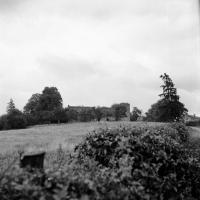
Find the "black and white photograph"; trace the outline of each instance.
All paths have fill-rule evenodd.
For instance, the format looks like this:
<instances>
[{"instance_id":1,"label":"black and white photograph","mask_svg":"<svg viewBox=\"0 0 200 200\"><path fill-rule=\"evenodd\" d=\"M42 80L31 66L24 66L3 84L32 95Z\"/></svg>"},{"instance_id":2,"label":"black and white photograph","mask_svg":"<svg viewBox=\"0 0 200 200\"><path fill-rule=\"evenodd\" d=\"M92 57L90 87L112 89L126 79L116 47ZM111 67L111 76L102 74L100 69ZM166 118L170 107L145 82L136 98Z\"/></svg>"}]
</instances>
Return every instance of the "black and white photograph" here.
<instances>
[{"instance_id":1,"label":"black and white photograph","mask_svg":"<svg viewBox=\"0 0 200 200\"><path fill-rule=\"evenodd\" d=\"M200 0L55 0L0 0L0 200L200 200Z\"/></svg>"}]
</instances>

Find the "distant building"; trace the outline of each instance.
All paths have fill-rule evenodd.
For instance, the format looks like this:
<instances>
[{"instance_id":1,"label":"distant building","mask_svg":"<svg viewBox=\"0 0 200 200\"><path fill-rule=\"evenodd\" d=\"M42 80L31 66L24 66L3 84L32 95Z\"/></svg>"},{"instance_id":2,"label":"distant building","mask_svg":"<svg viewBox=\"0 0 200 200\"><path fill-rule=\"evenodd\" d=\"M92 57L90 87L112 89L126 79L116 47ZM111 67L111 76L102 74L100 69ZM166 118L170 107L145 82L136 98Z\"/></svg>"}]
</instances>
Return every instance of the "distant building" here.
<instances>
[{"instance_id":1,"label":"distant building","mask_svg":"<svg viewBox=\"0 0 200 200\"><path fill-rule=\"evenodd\" d=\"M95 108L96 107L84 106L72 106L68 105L68 109L72 109L78 112L79 113L83 110L90 110Z\"/></svg>"},{"instance_id":2,"label":"distant building","mask_svg":"<svg viewBox=\"0 0 200 200\"><path fill-rule=\"evenodd\" d=\"M111 121L115 121L114 112L113 108L111 107L102 107L104 114L105 112L105 117L104 115L103 120ZM121 105L125 107L126 107L126 111L125 116L120 119L122 121L130 121L130 104L128 103L120 103L116 105Z\"/></svg>"},{"instance_id":3,"label":"distant building","mask_svg":"<svg viewBox=\"0 0 200 200\"><path fill-rule=\"evenodd\" d=\"M101 107L102 113L103 111L103 116L102 120L109 121L114 121L115 119L113 115L113 108L111 107ZM79 113L84 110L94 110L95 108L96 107L86 106L72 106L68 105L68 109L70 109L74 110L78 113ZM126 111L125 116L120 119L123 121L130 121L130 104L128 103L119 103L119 105L122 105L126 107Z\"/></svg>"}]
</instances>

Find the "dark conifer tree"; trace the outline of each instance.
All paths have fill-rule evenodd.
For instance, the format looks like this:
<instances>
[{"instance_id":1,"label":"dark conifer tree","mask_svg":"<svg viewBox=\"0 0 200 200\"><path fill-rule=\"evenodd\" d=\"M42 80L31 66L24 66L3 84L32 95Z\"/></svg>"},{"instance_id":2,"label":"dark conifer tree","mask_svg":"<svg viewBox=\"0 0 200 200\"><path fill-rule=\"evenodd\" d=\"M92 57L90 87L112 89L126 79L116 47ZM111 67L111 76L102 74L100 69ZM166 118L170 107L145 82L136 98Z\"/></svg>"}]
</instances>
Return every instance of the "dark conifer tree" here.
<instances>
[{"instance_id":1,"label":"dark conifer tree","mask_svg":"<svg viewBox=\"0 0 200 200\"><path fill-rule=\"evenodd\" d=\"M13 99L11 98L8 104L7 109L7 114L9 114L16 110L16 109Z\"/></svg>"},{"instance_id":2,"label":"dark conifer tree","mask_svg":"<svg viewBox=\"0 0 200 200\"><path fill-rule=\"evenodd\" d=\"M179 101L179 97L180 98L177 94L177 90L172 80L169 76L168 74L164 73L165 74L160 76L162 79L164 83L164 84L160 86L163 88L163 92L158 96L162 97L161 99L151 106L151 107L146 114L147 118L148 122L149 121L170 122L183 120L182 119L185 113L187 113L188 110L186 109L184 104Z\"/></svg>"}]
</instances>

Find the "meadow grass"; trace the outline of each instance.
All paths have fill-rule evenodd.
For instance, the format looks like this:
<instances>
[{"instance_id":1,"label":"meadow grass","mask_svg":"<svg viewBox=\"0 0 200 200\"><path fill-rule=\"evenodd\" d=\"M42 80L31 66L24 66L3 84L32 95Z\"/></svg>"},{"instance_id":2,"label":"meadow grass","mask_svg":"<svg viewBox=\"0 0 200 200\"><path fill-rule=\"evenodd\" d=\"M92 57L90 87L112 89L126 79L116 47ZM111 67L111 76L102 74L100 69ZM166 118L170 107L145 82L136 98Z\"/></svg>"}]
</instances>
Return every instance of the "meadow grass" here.
<instances>
[{"instance_id":1,"label":"meadow grass","mask_svg":"<svg viewBox=\"0 0 200 200\"><path fill-rule=\"evenodd\" d=\"M137 122L126 122L120 121L118 122L99 122L77 123L72 123L53 125L43 125L30 127L26 129L0 131L0 152L1 154L9 152L18 151L19 149L23 149L26 151L39 150L52 151L58 148L59 145L61 144L64 149L71 150L74 148L74 145L78 144L86 134L96 129L100 128L109 127L107 128L115 127L123 125L127 126L128 125L142 125L147 123ZM147 124L153 126L158 123L149 123Z\"/></svg>"}]
</instances>

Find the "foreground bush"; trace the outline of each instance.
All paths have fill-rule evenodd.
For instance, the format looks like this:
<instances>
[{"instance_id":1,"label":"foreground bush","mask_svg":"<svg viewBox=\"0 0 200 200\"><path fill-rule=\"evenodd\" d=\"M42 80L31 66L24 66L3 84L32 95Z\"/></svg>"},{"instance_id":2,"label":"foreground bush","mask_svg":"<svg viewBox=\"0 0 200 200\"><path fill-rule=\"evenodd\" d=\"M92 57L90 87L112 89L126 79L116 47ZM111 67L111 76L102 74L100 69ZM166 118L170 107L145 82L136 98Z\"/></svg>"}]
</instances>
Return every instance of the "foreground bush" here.
<instances>
[{"instance_id":1,"label":"foreground bush","mask_svg":"<svg viewBox=\"0 0 200 200\"><path fill-rule=\"evenodd\" d=\"M159 200L200 199L200 168L198 159L184 146L187 142L188 134L187 130L183 125L175 124L168 124L155 127L123 127L116 129L102 129L88 135L81 144L76 147L75 153L68 161L67 165L60 166L59 170L55 171L36 172L32 174L18 170L12 172L5 175L1 180L0 195L0 199L4 200L9 199L28 199L55 200L80 199L85 200L89 199L104 200L125 199L148 200L152 199Z\"/></svg>"}]
</instances>

